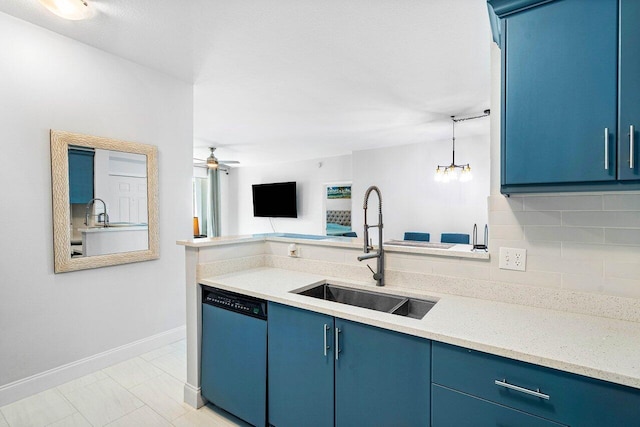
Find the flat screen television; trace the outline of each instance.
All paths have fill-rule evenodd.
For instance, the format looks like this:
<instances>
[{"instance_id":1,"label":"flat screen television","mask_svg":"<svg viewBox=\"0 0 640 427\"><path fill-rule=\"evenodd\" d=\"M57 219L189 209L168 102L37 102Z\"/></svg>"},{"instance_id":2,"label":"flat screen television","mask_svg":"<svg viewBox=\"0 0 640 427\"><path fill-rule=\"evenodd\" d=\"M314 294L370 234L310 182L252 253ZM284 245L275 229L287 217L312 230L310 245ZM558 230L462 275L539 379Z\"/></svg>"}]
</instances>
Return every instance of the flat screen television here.
<instances>
[{"instance_id":1,"label":"flat screen television","mask_svg":"<svg viewBox=\"0 0 640 427\"><path fill-rule=\"evenodd\" d=\"M296 182L283 182L279 183L259 184L252 185L253 199L254 217L272 217L297 218Z\"/></svg>"}]
</instances>

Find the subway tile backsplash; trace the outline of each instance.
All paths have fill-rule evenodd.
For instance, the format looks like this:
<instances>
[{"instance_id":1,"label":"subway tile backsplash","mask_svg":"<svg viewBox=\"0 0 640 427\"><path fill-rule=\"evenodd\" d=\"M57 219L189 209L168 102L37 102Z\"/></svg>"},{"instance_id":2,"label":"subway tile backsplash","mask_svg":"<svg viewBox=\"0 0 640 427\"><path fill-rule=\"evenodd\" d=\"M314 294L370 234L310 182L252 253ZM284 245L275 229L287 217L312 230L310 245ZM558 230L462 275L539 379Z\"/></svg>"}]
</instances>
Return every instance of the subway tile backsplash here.
<instances>
[{"instance_id":1,"label":"subway tile backsplash","mask_svg":"<svg viewBox=\"0 0 640 427\"><path fill-rule=\"evenodd\" d=\"M605 243L609 244L626 245L638 245L638 242L640 242L640 229L618 228L604 228Z\"/></svg>"},{"instance_id":2,"label":"subway tile backsplash","mask_svg":"<svg viewBox=\"0 0 640 427\"><path fill-rule=\"evenodd\" d=\"M627 192L622 194L587 194L504 196L496 195L489 197L489 219L492 281L546 287L558 287L565 290L636 298L640 298L640 192ZM501 246L526 248L528 252L527 272L506 272L497 268L499 251Z\"/></svg>"},{"instance_id":3,"label":"subway tile backsplash","mask_svg":"<svg viewBox=\"0 0 640 427\"><path fill-rule=\"evenodd\" d=\"M602 210L603 206L603 197L599 195L553 195L549 196L535 196L521 197L525 211L583 211Z\"/></svg>"},{"instance_id":4,"label":"subway tile backsplash","mask_svg":"<svg viewBox=\"0 0 640 427\"><path fill-rule=\"evenodd\" d=\"M605 195L603 196L604 204L604 209L609 211L622 210L640 211L640 194L636 193L630 194L619 194Z\"/></svg>"},{"instance_id":5,"label":"subway tile backsplash","mask_svg":"<svg viewBox=\"0 0 640 427\"><path fill-rule=\"evenodd\" d=\"M576 227L554 226L544 226L530 225L525 227L525 238L530 241L545 241L570 242L593 243L604 243L604 237L605 233L603 228Z\"/></svg>"}]
</instances>

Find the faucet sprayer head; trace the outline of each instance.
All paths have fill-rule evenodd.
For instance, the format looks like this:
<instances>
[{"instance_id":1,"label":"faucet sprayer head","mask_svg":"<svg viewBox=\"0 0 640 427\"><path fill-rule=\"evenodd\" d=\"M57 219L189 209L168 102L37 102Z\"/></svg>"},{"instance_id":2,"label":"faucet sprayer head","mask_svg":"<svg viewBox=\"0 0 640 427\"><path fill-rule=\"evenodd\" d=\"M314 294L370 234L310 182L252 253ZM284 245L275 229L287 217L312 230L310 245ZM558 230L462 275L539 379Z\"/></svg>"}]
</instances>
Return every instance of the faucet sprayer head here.
<instances>
[{"instance_id":1,"label":"faucet sprayer head","mask_svg":"<svg viewBox=\"0 0 640 427\"><path fill-rule=\"evenodd\" d=\"M381 193L378 187L376 186L370 186L366 191L365 193L363 205L363 209L366 211L368 207L368 199L372 191L376 191L379 201L379 213L382 214L382 204Z\"/></svg>"}]
</instances>

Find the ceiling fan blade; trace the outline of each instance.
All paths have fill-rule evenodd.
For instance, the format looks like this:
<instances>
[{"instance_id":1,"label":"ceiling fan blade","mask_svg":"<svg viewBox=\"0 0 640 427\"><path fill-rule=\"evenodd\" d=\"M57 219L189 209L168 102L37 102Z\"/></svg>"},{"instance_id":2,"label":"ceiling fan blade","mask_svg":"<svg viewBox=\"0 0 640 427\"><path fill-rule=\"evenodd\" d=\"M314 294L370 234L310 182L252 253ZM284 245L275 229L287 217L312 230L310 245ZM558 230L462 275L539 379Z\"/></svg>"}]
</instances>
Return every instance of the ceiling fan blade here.
<instances>
[{"instance_id":1,"label":"ceiling fan blade","mask_svg":"<svg viewBox=\"0 0 640 427\"><path fill-rule=\"evenodd\" d=\"M237 164L241 163L239 161L231 160L219 160L220 163L233 164Z\"/></svg>"}]
</instances>

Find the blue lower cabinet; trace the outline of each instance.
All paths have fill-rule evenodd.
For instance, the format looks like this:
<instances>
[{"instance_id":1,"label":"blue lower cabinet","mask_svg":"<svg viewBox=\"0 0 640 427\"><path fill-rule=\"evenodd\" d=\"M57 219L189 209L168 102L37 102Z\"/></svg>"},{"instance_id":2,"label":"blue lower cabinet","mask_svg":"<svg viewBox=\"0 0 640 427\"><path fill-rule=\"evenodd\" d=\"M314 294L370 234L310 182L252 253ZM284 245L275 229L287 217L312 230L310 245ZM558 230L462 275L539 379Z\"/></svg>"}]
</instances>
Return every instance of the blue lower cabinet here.
<instances>
[{"instance_id":1,"label":"blue lower cabinet","mask_svg":"<svg viewBox=\"0 0 640 427\"><path fill-rule=\"evenodd\" d=\"M201 383L202 395L210 402L255 426L263 427L266 423L266 399L267 387L265 374L267 367L266 353L267 343L267 322L262 320L203 303L202 308L203 332L201 354Z\"/></svg>"},{"instance_id":2,"label":"blue lower cabinet","mask_svg":"<svg viewBox=\"0 0 640 427\"><path fill-rule=\"evenodd\" d=\"M564 425L484 400L453 390L434 384L432 388L432 427L473 427L486 426L509 427L560 427Z\"/></svg>"},{"instance_id":3,"label":"blue lower cabinet","mask_svg":"<svg viewBox=\"0 0 640 427\"><path fill-rule=\"evenodd\" d=\"M268 408L269 424L278 427L297 427L302 426L315 427L334 426L334 378L333 339L334 317L270 302L268 306ZM325 340L329 348L324 347Z\"/></svg>"},{"instance_id":4,"label":"blue lower cabinet","mask_svg":"<svg viewBox=\"0 0 640 427\"><path fill-rule=\"evenodd\" d=\"M335 323L338 334L339 353L335 363L335 400L336 426L393 426L397 427L428 426L430 410L430 358L431 346L428 340L371 326L336 318Z\"/></svg>"},{"instance_id":5,"label":"blue lower cabinet","mask_svg":"<svg viewBox=\"0 0 640 427\"><path fill-rule=\"evenodd\" d=\"M615 427L640 426L640 390L582 376L455 346L434 342L432 346L432 382L437 385L461 392L506 407L565 425L584 427ZM438 412L435 399L433 405L434 415Z\"/></svg>"},{"instance_id":6,"label":"blue lower cabinet","mask_svg":"<svg viewBox=\"0 0 640 427\"><path fill-rule=\"evenodd\" d=\"M351 427L356 426L428 426L430 417L430 341L423 339L321 314L269 302L268 385L269 424L276 427L323 426Z\"/></svg>"}]
</instances>

